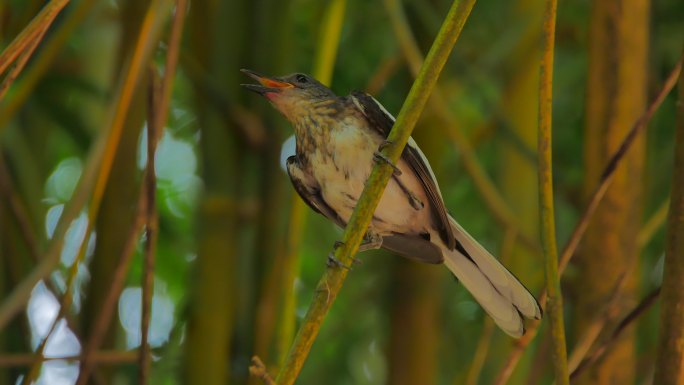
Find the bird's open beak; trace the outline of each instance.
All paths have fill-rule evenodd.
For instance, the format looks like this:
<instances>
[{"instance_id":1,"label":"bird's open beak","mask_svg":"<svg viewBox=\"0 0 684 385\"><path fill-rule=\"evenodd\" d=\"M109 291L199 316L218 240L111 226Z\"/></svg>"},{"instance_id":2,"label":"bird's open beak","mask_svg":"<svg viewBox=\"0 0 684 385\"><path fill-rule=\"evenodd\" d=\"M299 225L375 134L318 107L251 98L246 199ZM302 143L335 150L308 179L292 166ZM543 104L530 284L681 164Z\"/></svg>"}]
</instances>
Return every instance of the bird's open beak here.
<instances>
[{"instance_id":1,"label":"bird's open beak","mask_svg":"<svg viewBox=\"0 0 684 385\"><path fill-rule=\"evenodd\" d=\"M267 93L278 93L285 89L294 87L291 83L282 81L274 78L263 76L253 71L246 69L239 70L244 73L259 82L261 84L240 84L244 87L259 94L264 95Z\"/></svg>"}]
</instances>

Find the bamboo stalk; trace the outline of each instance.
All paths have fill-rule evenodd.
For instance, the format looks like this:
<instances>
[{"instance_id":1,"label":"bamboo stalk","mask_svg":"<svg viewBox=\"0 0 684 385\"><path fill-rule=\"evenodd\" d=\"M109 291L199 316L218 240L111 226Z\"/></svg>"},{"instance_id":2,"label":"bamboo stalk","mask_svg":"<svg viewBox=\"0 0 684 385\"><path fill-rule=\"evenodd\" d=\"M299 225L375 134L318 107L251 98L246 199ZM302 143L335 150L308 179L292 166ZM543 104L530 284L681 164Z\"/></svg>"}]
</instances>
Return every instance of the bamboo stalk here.
<instances>
[{"instance_id":1,"label":"bamboo stalk","mask_svg":"<svg viewBox=\"0 0 684 385\"><path fill-rule=\"evenodd\" d=\"M684 75L680 73L679 82L679 95L677 105L677 122L675 138L675 155L671 194L671 202L668 220L664 271L663 275L659 338L654 377L654 384L665 385L682 385L684 381L684 324L684 155Z\"/></svg>"},{"instance_id":2,"label":"bamboo stalk","mask_svg":"<svg viewBox=\"0 0 684 385\"><path fill-rule=\"evenodd\" d=\"M388 137L389 145L381 150L387 158L394 162L398 160L427 101L469 14L470 8L464 12L458 1L454 1L415 82L412 87L394 125ZM336 297L349 271L340 267L329 267L319 282L313 301L308 310L303 323L296 337L285 364L277 379L278 385L292 385L296 380L324 319ZM393 171L391 165L382 163L374 167L343 235L343 244L335 250L335 257L344 265L350 266L369 225L382 193Z\"/></svg>"},{"instance_id":3,"label":"bamboo stalk","mask_svg":"<svg viewBox=\"0 0 684 385\"><path fill-rule=\"evenodd\" d=\"M481 195L482 199L493 215L496 220L506 228L514 228L518 232L518 236L523 245L538 255L539 247L537 242L528 235L520 231L518 222L516 217L477 158L472 145L452 113L444 96L439 87L437 87L430 98L430 105L441 121L446 134L453 145L457 148L464 167ZM410 71L416 76L423 62L422 54L410 29L399 0L384 0L397 39ZM462 9L470 11L476 0L466 0L461 5Z\"/></svg>"},{"instance_id":4,"label":"bamboo stalk","mask_svg":"<svg viewBox=\"0 0 684 385\"><path fill-rule=\"evenodd\" d=\"M557 0L548 0L545 9L543 33L543 51L540 69L539 100L539 118L538 149L540 222L541 238L545 259L546 285L548 296L547 314L550 320L550 328L552 339L552 358L555 375L555 381L557 385L569 385L569 378L563 314L563 302L560 285L560 278L558 270L558 259L554 210L554 203L552 169L552 94L555 29Z\"/></svg>"},{"instance_id":5,"label":"bamboo stalk","mask_svg":"<svg viewBox=\"0 0 684 385\"><path fill-rule=\"evenodd\" d=\"M633 125L629 133L625 138L618 149L611 158L602 175L601 181L595 190L571 234L562 251L558 271L562 274L573 255L584 233L591 218L611 183L616 169L633 143L636 136L647 127L648 123L674 86L679 75L682 63L681 58L668 76L662 87L647 109ZM525 349L537 334L540 322L533 321L524 336L515 343L513 350L500 370L494 385L502 385L507 382L520 359ZM539 296L539 302L544 308L547 293L545 288Z\"/></svg>"}]
</instances>

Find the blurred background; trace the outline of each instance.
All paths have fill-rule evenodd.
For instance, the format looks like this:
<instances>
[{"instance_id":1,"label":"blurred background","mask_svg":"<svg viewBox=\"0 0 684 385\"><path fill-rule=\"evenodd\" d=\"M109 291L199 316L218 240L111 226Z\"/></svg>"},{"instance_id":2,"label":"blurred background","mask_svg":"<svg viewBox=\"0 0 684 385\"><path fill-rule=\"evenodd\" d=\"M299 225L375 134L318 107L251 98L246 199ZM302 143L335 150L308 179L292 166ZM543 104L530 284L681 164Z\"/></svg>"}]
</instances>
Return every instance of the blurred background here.
<instances>
[{"instance_id":1,"label":"blurred background","mask_svg":"<svg viewBox=\"0 0 684 385\"><path fill-rule=\"evenodd\" d=\"M258 354L272 374L277 373L325 266L326 256L342 232L303 205L282 168L281 147L293 130L264 100L238 86L251 81L238 71L243 67L267 74L312 73L342 96L355 89L368 91L396 115L451 3L446 0L194 0L190 1L140 0L74 1L0 0L0 48L6 49L40 11L52 10L54 20L33 33L32 55L20 55L0 88L0 384L259 384L248 372L251 357ZM543 0L495 0L476 3L414 134L431 163L453 216L537 294L545 283L539 243L536 158L537 96ZM362 253L326 320L297 384L539 384L552 382L547 321L508 373L504 368L517 343L497 329L461 285L442 266L422 265L381 251ZM562 248L600 178L607 161L679 60L684 40L684 4L679 0L578 0L559 2L554 79L554 182L559 244ZM672 172L676 97L669 94L622 164L562 280L571 368L603 346L607 351L575 378L580 384L649 384L652 377L658 330L658 303L642 312L613 342L606 344L620 320L661 283L666 218Z\"/></svg>"}]
</instances>

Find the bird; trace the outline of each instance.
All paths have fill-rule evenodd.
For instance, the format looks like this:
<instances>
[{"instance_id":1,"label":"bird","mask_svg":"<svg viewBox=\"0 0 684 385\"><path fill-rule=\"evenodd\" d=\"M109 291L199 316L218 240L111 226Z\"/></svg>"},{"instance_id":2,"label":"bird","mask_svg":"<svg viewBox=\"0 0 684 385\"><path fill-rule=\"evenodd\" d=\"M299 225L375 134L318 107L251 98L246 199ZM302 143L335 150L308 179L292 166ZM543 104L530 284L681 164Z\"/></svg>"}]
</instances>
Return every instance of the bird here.
<instances>
[{"instance_id":1,"label":"bird","mask_svg":"<svg viewBox=\"0 0 684 385\"><path fill-rule=\"evenodd\" d=\"M252 70L242 69L243 73L255 80L257 84L241 84L245 88L266 98L293 126L295 139L295 154L287 158L286 168L294 189L311 208L343 229L349 220L373 167L376 162L389 162L395 169L374 213L366 235L359 251L383 248L415 261L434 264L444 264L471 294L484 310L504 332L517 339L525 333L524 318L541 320L542 310L536 299L516 277L460 226L447 210L434 173L427 159L412 137L395 165L380 152L396 119L377 100L367 93L355 91L346 96L339 96L310 75L299 73L279 77L262 75Z\"/></svg>"}]
</instances>

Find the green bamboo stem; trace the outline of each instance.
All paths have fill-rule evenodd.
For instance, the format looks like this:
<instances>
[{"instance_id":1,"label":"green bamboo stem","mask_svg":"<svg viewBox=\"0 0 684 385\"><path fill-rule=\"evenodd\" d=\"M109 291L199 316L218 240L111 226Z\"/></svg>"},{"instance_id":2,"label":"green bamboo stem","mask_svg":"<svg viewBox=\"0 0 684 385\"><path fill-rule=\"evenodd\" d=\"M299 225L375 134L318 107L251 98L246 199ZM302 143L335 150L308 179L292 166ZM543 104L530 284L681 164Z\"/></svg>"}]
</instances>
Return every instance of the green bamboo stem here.
<instances>
[{"instance_id":1,"label":"green bamboo stem","mask_svg":"<svg viewBox=\"0 0 684 385\"><path fill-rule=\"evenodd\" d=\"M569 385L569 378L563 312L563 306L558 267L558 256L554 213L552 167L552 90L554 46L557 0L548 0L544 16L543 39L543 51L540 69L539 102L539 124L538 139L539 195L541 234L542 245L545 257L546 286L548 294L547 313L550 320L550 328L552 339L552 358L557 385Z\"/></svg>"},{"instance_id":2,"label":"green bamboo stem","mask_svg":"<svg viewBox=\"0 0 684 385\"><path fill-rule=\"evenodd\" d=\"M681 385L684 381L684 326L684 175L684 71L679 76L679 94L677 106L677 126L675 138L675 155L671 194L671 203L669 212L661 300L659 341L655 365L654 384L669 385Z\"/></svg>"},{"instance_id":3,"label":"green bamboo stem","mask_svg":"<svg viewBox=\"0 0 684 385\"><path fill-rule=\"evenodd\" d=\"M446 134L458 151L464 167L480 194L483 201L498 222L506 228L513 228L517 230L519 239L530 251L539 254L539 247L536 241L528 234L522 232L516 217L478 159L470 141L452 112L440 87L436 87L430 99L430 105L441 122ZM385 4L394 32L411 73L416 77L423 62L423 56L412 33L400 2L396 0L385 0ZM461 12L469 14L476 0L466 0L459 4Z\"/></svg>"},{"instance_id":4,"label":"green bamboo stem","mask_svg":"<svg viewBox=\"0 0 684 385\"><path fill-rule=\"evenodd\" d=\"M469 13L459 13L459 1L454 1L438 34L397 118L396 122L388 137L390 144L382 150L383 154L394 162L398 160L403 150L457 39ZM303 323L296 337L285 364L277 378L278 385L292 385L298 376L325 317L336 297L349 271L339 267L329 267L317 285L313 301L308 310ZM343 237L343 244L335 250L335 256L343 265L351 265L383 192L394 169L389 164L377 164L373 169L362 194L346 228Z\"/></svg>"}]
</instances>

